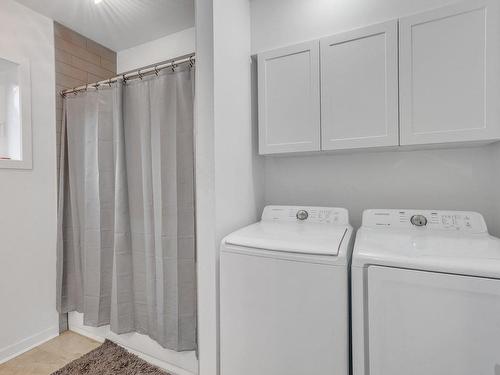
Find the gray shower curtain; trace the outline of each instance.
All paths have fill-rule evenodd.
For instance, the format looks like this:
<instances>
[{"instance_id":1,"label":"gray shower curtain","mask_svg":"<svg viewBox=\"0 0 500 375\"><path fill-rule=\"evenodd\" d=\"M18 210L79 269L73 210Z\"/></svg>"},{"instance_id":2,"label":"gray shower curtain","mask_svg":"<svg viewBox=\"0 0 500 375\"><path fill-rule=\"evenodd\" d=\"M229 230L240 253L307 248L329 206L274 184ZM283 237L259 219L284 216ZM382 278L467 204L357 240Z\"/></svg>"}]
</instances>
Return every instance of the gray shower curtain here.
<instances>
[{"instance_id":1,"label":"gray shower curtain","mask_svg":"<svg viewBox=\"0 0 500 375\"><path fill-rule=\"evenodd\" d=\"M178 72L169 72L124 84L120 82L98 90L67 97L64 102L64 121L61 148L58 250L58 310L63 313L77 310L84 314L84 324L92 326L111 325L112 332L121 333L136 332L148 335L164 347L178 351L195 349L196 306L194 200L193 105L193 71L186 69Z\"/></svg>"}]
</instances>

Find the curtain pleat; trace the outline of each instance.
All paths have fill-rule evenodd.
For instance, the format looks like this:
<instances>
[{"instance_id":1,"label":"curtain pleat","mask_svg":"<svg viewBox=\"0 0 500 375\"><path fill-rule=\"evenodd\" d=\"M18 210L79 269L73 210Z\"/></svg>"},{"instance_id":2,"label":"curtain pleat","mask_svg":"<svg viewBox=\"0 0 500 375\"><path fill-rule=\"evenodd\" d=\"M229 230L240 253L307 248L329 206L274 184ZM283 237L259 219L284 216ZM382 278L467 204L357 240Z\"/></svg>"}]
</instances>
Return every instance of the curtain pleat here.
<instances>
[{"instance_id":1,"label":"curtain pleat","mask_svg":"<svg viewBox=\"0 0 500 375\"><path fill-rule=\"evenodd\" d=\"M125 85L118 83L109 88L68 97L65 102L63 131L66 135L61 157L58 250L58 308L60 312L78 311L84 313L84 324L92 326L111 325L111 330L117 333L137 332L148 335L166 348L180 351L195 349L196 295L195 270L193 108L193 86L191 70L187 69L130 82Z\"/></svg>"}]
</instances>

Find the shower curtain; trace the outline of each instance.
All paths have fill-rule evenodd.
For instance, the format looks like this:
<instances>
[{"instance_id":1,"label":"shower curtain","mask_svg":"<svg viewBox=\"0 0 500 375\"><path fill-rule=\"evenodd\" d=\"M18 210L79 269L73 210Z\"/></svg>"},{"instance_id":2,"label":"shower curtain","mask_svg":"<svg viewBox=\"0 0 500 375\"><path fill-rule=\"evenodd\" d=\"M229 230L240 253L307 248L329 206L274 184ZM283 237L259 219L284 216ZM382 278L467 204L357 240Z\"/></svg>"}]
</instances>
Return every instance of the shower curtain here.
<instances>
[{"instance_id":1,"label":"shower curtain","mask_svg":"<svg viewBox=\"0 0 500 375\"><path fill-rule=\"evenodd\" d=\"M77 311L84 314L84 324L92 326L110 325L114 333L136 332L148 335L164 347L179 351L195 349L196 296L195 263L193 121L193 71L186 69L123 83L119 82L98 90L69 96L64 100L64 121L61 146L58 249L58 310L62 313Z\"/></svg>"}]
</instances>

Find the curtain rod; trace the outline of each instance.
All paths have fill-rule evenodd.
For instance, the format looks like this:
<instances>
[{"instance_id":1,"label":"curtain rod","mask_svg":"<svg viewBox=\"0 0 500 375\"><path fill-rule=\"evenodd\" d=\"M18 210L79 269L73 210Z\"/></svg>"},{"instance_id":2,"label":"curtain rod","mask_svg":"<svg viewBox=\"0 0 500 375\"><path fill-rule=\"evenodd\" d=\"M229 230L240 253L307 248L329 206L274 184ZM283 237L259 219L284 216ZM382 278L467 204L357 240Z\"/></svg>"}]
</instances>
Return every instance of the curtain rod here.
<instances>
[{"instance_id":1,"label":"curtain rod","mask_svg":"<svg viewBox=\"0 0 500 375\"><path fill-rule=\"evenodd\" d=\"M101 86L109 85L120 80L127 81L139 78L139 79L154 74L158 75L159 71L169 68L171 68L173 72L178 65L189 63L191 67L195 65L195 54L193 53L155 64L143 67L139 69L126 72L105 80L76 87L71 89L67 89L60 92L61 97L72 93L77 94L78 92L87 91L92 88L96 90Z\"/></svg>"}]
</instances>

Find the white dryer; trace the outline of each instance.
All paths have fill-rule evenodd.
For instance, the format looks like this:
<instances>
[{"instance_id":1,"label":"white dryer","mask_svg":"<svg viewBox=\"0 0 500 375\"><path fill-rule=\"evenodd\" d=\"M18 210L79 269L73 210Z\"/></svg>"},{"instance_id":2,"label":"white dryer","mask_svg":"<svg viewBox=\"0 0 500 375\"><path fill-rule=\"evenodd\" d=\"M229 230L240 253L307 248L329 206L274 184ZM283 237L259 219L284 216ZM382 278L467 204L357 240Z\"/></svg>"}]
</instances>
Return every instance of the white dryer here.
<instances>
[{"instance_id":1,"label":"white dryer","mask_svg":"<svg viewBox=\"0 0 500 375\"><path fill-rule=\"evenodd\" d=\"M220 317L221 335L220 339L221 375L349 375L349 264L352 247L352 228L349 224L347 210L340 208L283 206L269 206L264 209L261 221L230 234L222 241L220 265Z\"/></svg>"},{"instance_id":2,"label":"white dryer","mask_svg":"<svg viewBox=\"0 0 500 375\"><path fill-rule=\"evenodd\" d=\"M482 215L472 212L409 210L366 210L363 216L363 224L357 235L352 262L352 315L353 375L500 375L500 240L489 235Z\"/></svg>"}]
</instances>

